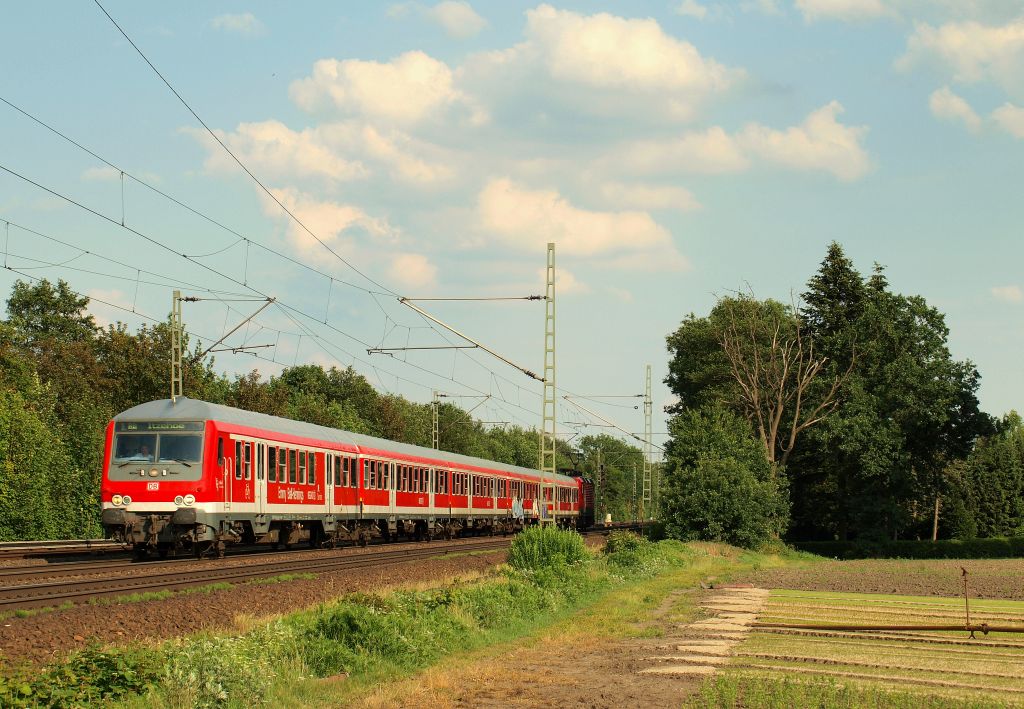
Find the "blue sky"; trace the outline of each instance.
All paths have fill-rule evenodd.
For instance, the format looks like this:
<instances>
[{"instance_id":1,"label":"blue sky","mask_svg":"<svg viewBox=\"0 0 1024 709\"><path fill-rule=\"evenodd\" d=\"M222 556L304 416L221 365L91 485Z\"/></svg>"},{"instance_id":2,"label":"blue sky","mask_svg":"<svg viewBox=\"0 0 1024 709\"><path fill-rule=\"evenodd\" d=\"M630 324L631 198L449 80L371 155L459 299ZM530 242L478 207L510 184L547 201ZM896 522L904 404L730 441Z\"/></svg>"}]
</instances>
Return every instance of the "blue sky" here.
<instances>
[{"instance_id":1,"label":"blue sky","mask_svg":"<svg viewBox=\"0 0 1024 709\"><path fill-rule=\"evenodd\" d=\"M974 360L982 374L981 405L995 415L1021 406L1024 298L1021 175L1024 153L1024 3L1001 0L792 0L629 2L190 3L178 6L105 0L105 8L225 144L330 251L306 233L223 152L93 3L23 2L6 7L0 97L75 139L116 170L0 103L0 164L107 217L103 218L0 170L0 219L11 222L0 286L6 293L19 273L65 280L98 300L93 309L104 322L123 320L134 326L167 313L172 287L212 299L184 307L188 326L209 343L258 305L231 299L271 294L287 307L272 307L228 343L270 345L251 355L219 354L218 369L275 373L294 362L353 365L380 388L426 402L434 388L455 395L492 395L475 412L486 420L538 424L540 385L481 352L417 351L392 357L366 354L366 347L435 346L446 341L395 296L519 296L542 292L545 243L558 243L558 386L578 395L624 395L642 392L644 364L653 364L656 412L667 402L665 337L687 313L706 314L718 294L749 287L758 296L787 300L802 289L835 239L865 274L879 261L896 290L922 295L946 314L954 356ZM543 310L538 303L430 303L423 306L532 371L542 368ZM642 431L642 415L627 398L580 403L630 431ZM601 433L600 420L566 402L559 415L564 432ZM134 177L228 227L229 232L173 204Z\"/></svg>"}]
</instances>

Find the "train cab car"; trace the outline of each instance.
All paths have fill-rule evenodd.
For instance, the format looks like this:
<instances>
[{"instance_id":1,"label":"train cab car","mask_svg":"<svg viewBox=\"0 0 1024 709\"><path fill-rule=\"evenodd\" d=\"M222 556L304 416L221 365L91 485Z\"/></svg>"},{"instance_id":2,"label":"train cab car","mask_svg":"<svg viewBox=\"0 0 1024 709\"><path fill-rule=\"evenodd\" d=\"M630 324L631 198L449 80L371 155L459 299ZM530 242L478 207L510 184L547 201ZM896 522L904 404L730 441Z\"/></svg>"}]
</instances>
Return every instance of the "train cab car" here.
<instances>
[{"instance_id":1,"label":"train cab car","mask_svg":"<svg viewBox=\"0 0 1024 709\"><path fill-rule=\"evenodd\" d=\"M585 500L578 480L562 475L544 479L538 471L180 397L145 403L119 414L108 424L101 491L102 521L107 536L132 545L138 556L184 552L221 555L230 543L325 546L347 541L364 544L372 537L420 539L474 533L512 532L544 518L575 527Z\"/></svg>"}]
</instances>

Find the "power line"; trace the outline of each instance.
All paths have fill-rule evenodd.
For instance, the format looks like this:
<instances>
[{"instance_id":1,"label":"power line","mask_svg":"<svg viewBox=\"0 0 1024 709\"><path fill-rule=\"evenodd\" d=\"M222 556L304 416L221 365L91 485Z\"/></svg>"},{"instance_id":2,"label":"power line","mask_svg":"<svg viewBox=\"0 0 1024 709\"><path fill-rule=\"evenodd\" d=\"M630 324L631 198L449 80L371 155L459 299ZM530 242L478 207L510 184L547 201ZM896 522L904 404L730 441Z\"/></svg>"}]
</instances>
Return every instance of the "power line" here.
<instances>
[{"instance_id":1,"label":"power line","mask_svg":"<svg viewBox=\"0 0 1024 709\"><path fill-rule=\"evenodd\" d=\"M221 147L266 194L297 224L328 251L353 271L369 282L393 295L398 295L385 286L368 276L336 252L313 232L297 217L258 179L224 143L220 138L193 109L120 26L98 0L94 0L95 3L153 71L182 104Z\"/></svg>"}]
</instances>

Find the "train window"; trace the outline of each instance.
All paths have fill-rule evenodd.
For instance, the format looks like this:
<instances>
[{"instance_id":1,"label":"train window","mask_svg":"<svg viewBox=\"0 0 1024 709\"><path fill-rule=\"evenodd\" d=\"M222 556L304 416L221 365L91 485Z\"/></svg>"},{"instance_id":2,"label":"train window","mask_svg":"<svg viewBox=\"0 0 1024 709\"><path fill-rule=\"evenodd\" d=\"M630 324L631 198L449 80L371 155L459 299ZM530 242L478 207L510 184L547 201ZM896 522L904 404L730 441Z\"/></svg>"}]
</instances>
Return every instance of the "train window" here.
<instances>
[{"instance_id":1,"label":"train window","mask_svg":"<svg viewBox=\"0 0 1024 709\"><path fill-rule=\"evenodd\" d=\"M289 483L296 483L297 470L296 451L293 449L288 449L288 477Z\"/></svg>"},{"instance_id":2,"label":"train window","mask_svg":"<svg viewBox=\"0 0 1024 709\"><path fill-rule=\"evenodd\" d=\"M310 485L316 485L317 476L316 467L316 452L310 452L308 456L308 481Z\"/></svg>"},{"instance_id":3,"label":"train window","mask_svg":"<svg viewBox=\"0 0 1024 709\"><path fill-rule=\"evenodd\" d=\"M372 460L368 460L365 464L369 471L365 485L367 489L376 489L376 481L377 472L376 461Z\"/></svg>"},{"instance_id":4,"label":"train window","mask_svg":"<svg viewBox=\"0 0 1024 709\"><path fill-rule=\"evenodd\" d=\"M331 457L332 461L333 477L333 484L336 486L344 486L347 482L347 459L336 455ZM328 472L328 477L331 477L330 468ZM343 466L343 460L344 462L344 469Z\"/></svg>"},{"instance_id":5,"label":"train window","mask_svg":"<svg viewBox=\"0 0 1024 709\"><path fill-rule=\"evenodd\" d=\"M298 451L298 484L306 484L307 455L306 451Z\"/></svg>"},{"instance_id":6,"label":"train window","mask_svg":"<svg viewBox=\"0 0 1024 709\"><path fill-rule=\"evenodd\" d=\"M252 451L253 443L245 443L243 447L244 455L244 480L252 480Z\"/></svg>"},{"instance_id":7,"label":"train window","mask_svg":"<svg viewBox=\"0 0 1024 709\"><path fill-rule=\"evenodd\" d=\"M277 451L276 447L272 446L268 448L267 457L268 482L277 482Z\"/></svg>"},{"instance_id":8,"label":"train window","mask_svg":"<svg viewBox=\"0 0 1024 709\"><path fill-rule=\"evenodd\" d=\"M219 466L223 466L224 462L224 439L218 439L218 445L217 449L218 463Z\"/></svg>"},{"instance_id":9,"label":"train window","mask_svg":"<svg viewBox=\"0 0 1024 709\"><path fill-rule=\"evenodd\" d=\"M287 479L287 450L283 448L278 448L278 483L285 483Z\"/></svg>"},{"instance_id":10,"label":"train window","mask_svg":"<svg viewBox=\"0 0 1024 709\"><path fill-rule=\"evenodd\" d=\"M350 486L354 488L359 488L358 469L358 458L352 458L350 461L350 465L349 469L350 473Z\"/></svg>"},{"instance_id":11,"label":"train window","mask_svg":"<svg viewBox=\"0 0 1024 709\"><path fill-rule=\"evenodd\" d=\"M410 482L409 468L406 466L399 466L399 480L398 489L402 491L408 491L411 489Z\"/></svg>"},{"instance_id":12,"label":"train window","mask_svg":"<svg viewBox=\"0 0 1024 709\"><path fill-rule=\"evenodd\" d=\"M241 479L242 475L242 469L243 465L242 460L242 444L240 441L236 441L235 446L235 466L234 475L235 479Z\"/></svg>"},{"instance_id":13,"label":"train window","mask_svg":"<svg viewBox=\"0 0 1024 709\"><path fill-rule=\"evenodd\" d=\"M257 461L256 474L258 480L264 480L264 467L265 445L257 445Z\"/></svg>"},{"instance_id":14,"label":"train window","mask_svg":"<svg viewBox=\"0 0 1024 709\"><path fill-rule=\"evenodd\" d=\"M417 468L418 478L420 486L420 492L429 492L429 480L428 471L423 468Z\"/></svg>"}]
</instances>

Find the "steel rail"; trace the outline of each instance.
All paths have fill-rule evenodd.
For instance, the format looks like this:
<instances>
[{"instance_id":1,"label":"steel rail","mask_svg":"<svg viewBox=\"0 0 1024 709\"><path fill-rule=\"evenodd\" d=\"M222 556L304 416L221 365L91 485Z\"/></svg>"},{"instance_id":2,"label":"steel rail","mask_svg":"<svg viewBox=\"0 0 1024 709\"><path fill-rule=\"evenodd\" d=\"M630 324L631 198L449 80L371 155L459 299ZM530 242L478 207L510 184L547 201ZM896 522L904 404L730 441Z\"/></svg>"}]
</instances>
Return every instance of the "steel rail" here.
<instances>
[{"instance_id":1,"label":"steel rail","mask_svg":"<svg viewBox=\"0 0 1024 709\"><path fill-rule=\"evenodd\" d=\"M87 580L71 585L66 582L58 582L13 586L0 589L0 610L24 609L104 596L121 595L150 591L172 590L214 583L246 581L288 573L321 572L373 566L381 566L455 554L505 549L511 540L503 539L470 544L418 547L331 558L318 558L306 560L284 559L275 562L226 568L208 568L185 574L178 570L110 579Z\"/></svg>"}]
</instances>

